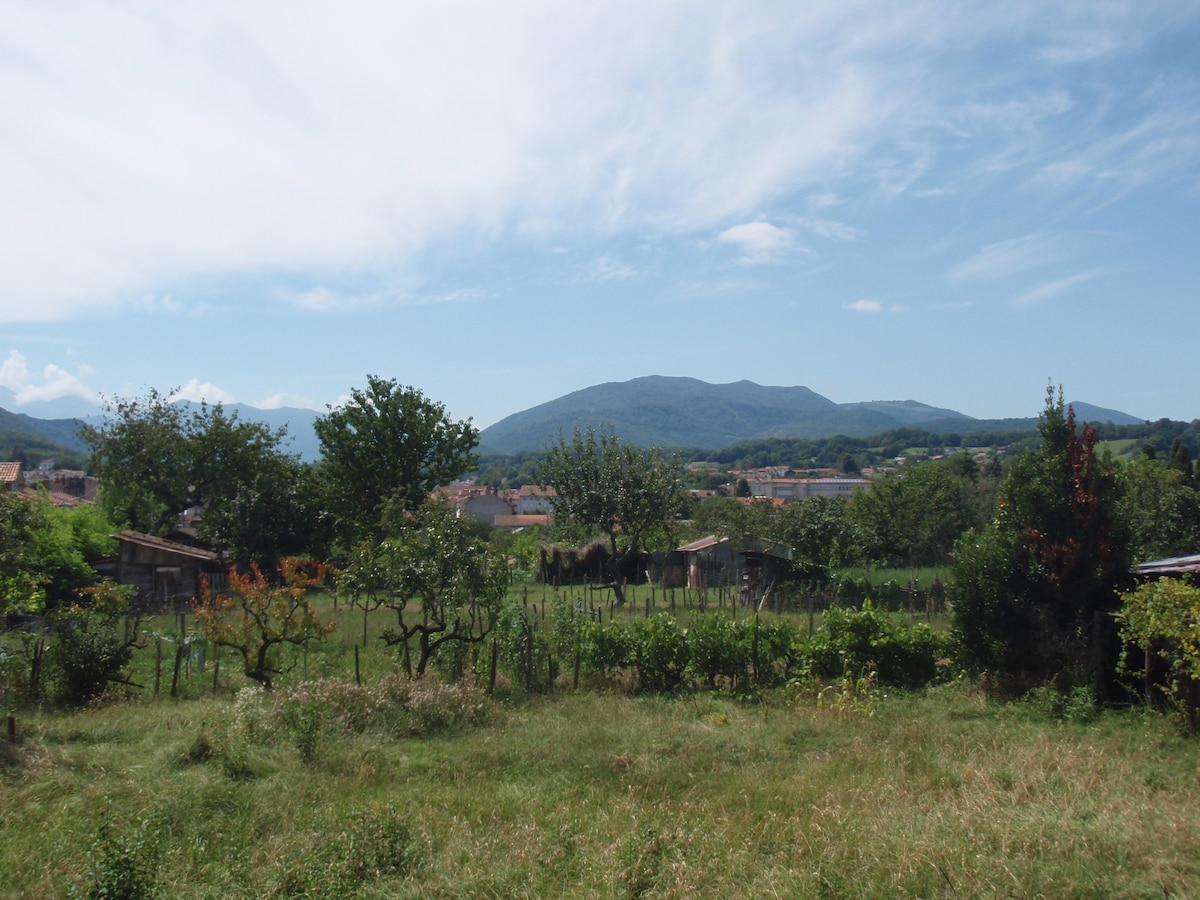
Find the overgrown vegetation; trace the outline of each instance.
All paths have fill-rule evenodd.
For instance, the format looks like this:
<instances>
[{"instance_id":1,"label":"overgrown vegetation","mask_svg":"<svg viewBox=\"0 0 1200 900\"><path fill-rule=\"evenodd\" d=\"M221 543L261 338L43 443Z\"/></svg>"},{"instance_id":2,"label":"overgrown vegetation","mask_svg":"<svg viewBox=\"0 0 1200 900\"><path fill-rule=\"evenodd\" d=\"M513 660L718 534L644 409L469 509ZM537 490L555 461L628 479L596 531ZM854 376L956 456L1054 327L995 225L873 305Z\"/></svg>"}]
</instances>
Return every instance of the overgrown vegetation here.
<instances>
[{"instance_id":1,"label":"overgrown vegetation","mask_svg":"<svg viewBox=\"0 0 1200 900\"><path fill-rule=\"evenodd\" d=\"M0 880L18 896L422 896L583 894L608 896L1157 895L1186 892L1200 867L1188 837L1199 823L1194 733L1200 714L1200 590L1187 580L1146 583L1125 594L1138 555L1195 551L1200 519L1192 454L1184 435L1118 463L1049 391L1038 441L1001 468L964 453L899 469L853 500L818 498L781 505L709 497L680 519L681 474L675 460L585 432L545 454L538 478L559 488L556 530L503 538L428 499L428 485L469 465L476 434L413 391L375 378L347 416L326 419L324 438L342 454L341 472L308 468L296 488L319 520L311 531L257 520L280 499L275 438L206 410L182 424L152 398L125 406L123 420L96 440L150 483L112 490L103 509L158 527L198 487L239 547L227 591L201 595L193 608L142 617L126 590L98 580L88 562L111 551L111 525L99 509L56 510L41 497L0 496L0 698L13 713L14 740L0 735L0 777L12 798L1 811ZM779 548L770 604L729 583L668 590L641 549L670 550L687 534L761 538ZM379 492L353 472L360 450L379 471L413 472ZM309 544L330 551L330 568L281 555L282 548ZM557 583L571 560L582 561L583 584ZM141 433L169 459L137 458ZM352 516L329 496L361 497ZM263 451L238 455L239 434ZM1176 714L1150 716L1138 699Z\"/></svg>"},{"instance_id":2,"label":"overgrown vegetation","mask_svg":"<svg viewBox=\"0 0 1200 900\"><path fill-rule=\"evenodd\" d=\"M716 897L743 896L1189 896L1199 863L1193 838L1200 825L1197 745L1173 732L1166 720L1124 710L1071 719L1044 703L998 704L961 681L920 694L897 694L863 680L832 692L801 686L745 702L716 694L664 699L581 692L491 706L484 722L422 732L331 725L307 763L293 730L276 712L291 696L258 691L179 704L131 704L23 721L25 764L5 772L0 882L8 896L94 895L128 885L128 896L571 896ZM318 701L330 710L358 708L350 695ZM202 734L211 751L193 753Z\"/></svg>"}]
</instances>

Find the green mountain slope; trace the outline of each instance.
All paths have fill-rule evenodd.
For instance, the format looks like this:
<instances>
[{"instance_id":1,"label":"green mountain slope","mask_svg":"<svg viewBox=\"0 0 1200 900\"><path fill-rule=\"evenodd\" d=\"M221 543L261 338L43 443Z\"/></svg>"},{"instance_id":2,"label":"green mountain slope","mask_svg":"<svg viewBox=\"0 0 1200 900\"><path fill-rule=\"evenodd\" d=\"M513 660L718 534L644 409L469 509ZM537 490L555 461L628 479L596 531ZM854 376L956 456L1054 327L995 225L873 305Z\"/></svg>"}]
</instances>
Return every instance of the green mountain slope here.
<instances>
[{"instance_id":1,"label":"green mountain slope","mask_svg":"<svg viewBox=\"0 0 1200 900\"><path fill-rule=\"evenodd\" d=\"M618 383L607 383L582 390L510 416L481 432L481 451L489 453L507 453L539 449L561 433L568 436L577 428L594 427L638 444L706 448L719 448L749 439L765 437L826 437L834 434L865 435L927 421L959 418L966 424L974 420L959 413L910 401L880 401L839 405L805 387L764 387L748 381L716 385L689 378L651 376Z\"/></svg>"}]
</instances>

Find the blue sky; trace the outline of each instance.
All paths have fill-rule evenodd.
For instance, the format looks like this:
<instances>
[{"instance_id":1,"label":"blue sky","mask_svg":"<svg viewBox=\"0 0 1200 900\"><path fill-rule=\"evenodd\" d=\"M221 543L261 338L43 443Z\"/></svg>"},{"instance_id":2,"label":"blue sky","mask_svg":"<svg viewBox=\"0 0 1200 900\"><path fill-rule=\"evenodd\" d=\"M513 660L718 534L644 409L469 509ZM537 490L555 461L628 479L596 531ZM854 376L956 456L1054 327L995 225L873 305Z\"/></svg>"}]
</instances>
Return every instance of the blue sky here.
<instances>
[{"instance_id":1,"label":"blue sky","mask_svg":"<svg viewBox=\"0 0 1200 900\"><path fill-rule=\"evenodd\" d=\"M1193 2L852 2L393 2L0 3L0 406L44 416L49 400L139 396L151 387L200 400L325 409L375 374L413 386L479 426L589 385L654 374L808 387L838 402L910 398L985 418L1036 415L1051 380L1073 398L1148 418L1200 418L1195 330L1200 323L1200 4Z\"/></svg>"}]
</instances>

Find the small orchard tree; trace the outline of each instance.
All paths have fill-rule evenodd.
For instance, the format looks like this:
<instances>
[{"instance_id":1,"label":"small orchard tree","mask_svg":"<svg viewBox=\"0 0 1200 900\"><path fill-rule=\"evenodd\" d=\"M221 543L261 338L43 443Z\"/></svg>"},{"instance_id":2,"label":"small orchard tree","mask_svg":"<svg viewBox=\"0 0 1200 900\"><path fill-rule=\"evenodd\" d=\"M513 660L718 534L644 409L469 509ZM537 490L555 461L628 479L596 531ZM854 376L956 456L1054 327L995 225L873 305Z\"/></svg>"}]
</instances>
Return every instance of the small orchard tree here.
<instances>
[{"instance_id":1,"label":"small orchard tree","mask_svg":"<svg viewBox=\"0 0 1200 900\"><path fill-rule=\"evenodd\" d=\"M73 602L57 605L48 615L53 628L52 661L60 678L60 694L68 703L83 704L99 696L112 684L133 684L125 673L139 639L139 617L129 617L133 588L106 580L81 589Z\"/></svg>"},{"instance_id":2,"label":"small orchard tree","mask_svg":"<svg viewBox=\"0 0 1200 900\"><path fill-rule=\"evenodd\" d=\"M307 597L308 589L324 584L326 573L324 565L314 561L288 558L280 561L277 580L270 579L253 563L245 573L230 568L228 592L218 593L205 589L192 608L205 636L215 644L236 650L242 657L245 675L270 690L275 676L284 672L281 650L288 645L301 647L320 639L335 629L335 622L320 623Z\"/></svg>"},{"instance_id":3,"label":"small orchard tree","mask_svg":"<svg viewBox=\"0 0 1200 900\"><path fill-rule=\"evenodd\" d=\"M385 631L382 638L388 646L400 646L409 676L422 677L438 649L452 646L462 653L469 646L483 642L492 631L500 613L509 578L506 561L490 553L485 543L444 503L430 499L413 512L388 517L389 536L378 542L361 545L337 580L340 592L361 595L359 602L365 609L381 605L396 615L396 626ZM412 644L415 640L418 655L413 669Z\"/></svg>"},{"instance_id":4,"label":"small orchard tree","mask_svg":"<svg viewBox=\"0 0 1200 900\"><path fill-rule=\"evenodd\" d=\"M625 599L620 573L624 562L637 554L655 533L668 537L684 506L685 498L682 486L682 470L678 460L667 457L660 448L644 449L589 428L581 433L577 428L570 442L560 435L558 442L547 447L539 472L539 483L554 490L552 505L554 516L603 533L611 546L609 569L616 603L623 606Z\"/></svg>"}]
</instances>

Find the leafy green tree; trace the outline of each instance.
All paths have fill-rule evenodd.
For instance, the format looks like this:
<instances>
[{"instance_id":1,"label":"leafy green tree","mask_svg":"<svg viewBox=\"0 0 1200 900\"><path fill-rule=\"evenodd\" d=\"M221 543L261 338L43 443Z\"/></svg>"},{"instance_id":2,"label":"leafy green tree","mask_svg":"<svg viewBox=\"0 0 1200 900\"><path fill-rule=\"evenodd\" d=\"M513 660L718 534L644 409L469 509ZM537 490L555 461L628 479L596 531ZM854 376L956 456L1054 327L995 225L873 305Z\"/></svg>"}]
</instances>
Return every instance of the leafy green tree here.
<instances>
[{"instance_id":1,"label":"leafy green tree","mask_svg":"<svg viewBox=\"0 0 1200 900\"><path fill-rule=\"evenodd\" d=\"M99 578L89 562L113 552L116 543L111 537L111 527L101 511L89 504L67 509L54 506L43 492L29 497L0 491L0 626L4 615L10 612L38 613L57 606L76 602L80 591L97 583Z\"/></svg>"},{"instance_id":2,"label":"leafy green tree","mask_svg":"<svg viewBox=\"0 0 1200 900\"><path fill-rule=\"evenodd\" d=\"M1168 458L1168 466L1179 472L1185 484L1192 485L1194 476L1193 463L1189 452L1181 437L1175 437L1172 442Z\"/></svg>"},{"instance_id":3,"label":"leafy green tree","mask_svg":"<svg viewBox=\"0 0 1200 900\"><path fill-rule=\"evenodd\" d=\"M0 490L0 629L4 628L7 617L13 613L36 614L45 608L47 576L41 566L36 549L37 533L45 527L44 511L19 494Z\"/></svg>"},{"instance_id":4,"label":"leafy green tree","mask_svg":"<svg viewBox=\"0 0 1200 900\"><path fill-rule=\"evenodd\" d=\"M478 442L478 431L468 421L456 422L448 418L443 405L428 399L416 388L398 386L396 382L368 374L366 389L354 389L348 402L316 420L314 426L322 448L322 473L330 484L329 497L343 539L348 547L366 538L379 537L385 509L389 506L415 511L436 487L450 483L472 469L477 460L473 452Z\"/></svg>"},{"instance_id":5,"label":"leafy green tree","mask_svg":"<svg viewBox=\"0 0 1200 900\"><path fill-rule=\"evenodd\" d=\"M487 546L445 503L429 499L417 509L388 521L389 534L384 539L359 545L344 570L337 575L338 592L356 598L364 608L384 606L396 614L396 627L385 631L384 639L388 646L401 646L410 676L414 674L410 643L417 642L416 678L422 676L440 647L453 647L461 651L484 640L496 625L508 583L508 569L503 559L488 552Z\"/></svg>"},{"instance_id":6,"label":"leafy green tree","mask_svg":"<svg viewBox=\"0 0 1200 900\"><path fill-rule=\"evenodd\" d=\"M84 426L82 434L92 451L91 465L100 483L99 501L113 521L143 532L162 535L178 524L180 515L189 508L203 508L209 524L201 527L231 542L226 548L241 558L271 558L271 552L261 552L264 544L279 544L273 552L292 550L286 539L265 540L260 532L256 541L242 540L252 514L262 531L288 521L285 508L264 499L278 496L267 485L297 483L296 461L281 450L286 430L273 431L262 423L241 421L236 412L229 416L220 404L189 409L152 389L145 398L119 399L108 403L109 419L101 426Z\"/></svg>"},{"instance_id":7,"label":"leafy green tree","mask_svg":"<svg viewBox=\"0 0 1200 900\"><path fill-rule=\"evenodd\" d=\"M1129 534L1132 558L1141 561L1194 553L1200 548L1200 493L1187 483L1181 471L1158 460L1143 457L1120 465L1118 469L1119 490L1118 513Z\"/></svg>"},{"instance_id":8,"label":"leafy green tree","mask_svg":"<svg viewBox=\"0 0 1200 900\"><path fill-rule=\"evenodd\" d=\"M265 451L240 474L236 490L225 492L206 507L198 529L205 538L235 559L252 562L269 571L276 569L282 558L307 556L326 558L332 542L333 519L327 511L326 486L313 467L290 455Z\"/></svg>"},{"instance_id":9,"label":"leafy green tree","mask_svg":"<svg viewBox=\"0 0 1200 900\"><path fill-rule=\"evenodd\" d=\"M1009 469L995 519L982 529L969 531L958 544L950 592L963 662L970 668L1003 676L1014 691L1053 680L1061 687L1089 683L1103 692L1115 668L1117 647L1110 617L1120 606L1119 590L1128 582L1130 566L1128 540L1118 516L1116 476L1112 462L1096 452L1096 432L1086 424L1080 434L1071 409L1064 409L1061 388L1056 401L1051 389L1039 425L1042 445L1018 458Z\"/></svg>"},{"instance_id":10,"label":"leafy green tree","mask_svg":"<svg viewBox=\"0 0 1200 900\"><path fill-rule=\"evenodd\" d=\"M106 404L107 420L101 425L83 425L80 434L91 450L90 468L100 483L99 502L114 522L147 533L162 534L177 522L179 514L195 502L188 486L192 484L186 415L184 410L155 389L151 389L145 398L113 399Z\"/></svg>"},{"instance_id":11,"label":"leafy green tree","mask_svg":"<svg viewBox=\"0 0 1200 900\"><path fill-rule=\"evenodd\" d=\"M539 472L539 484L555 489L552 507L556 519L567 520L603 533L610 544L609 572L616 602L623 606L625 599L620 573L626 560L636 556L648 540L660 535L669 544L674 525L684 507L685 497L681 486L682 468L677 459L667 457L661 449L643 449L606 434L597 435L591 427L581 433L577 428L570 442L560 435L557 443L547 447Z\"/></svg>"},{"instance_id":12,"label":"leafy green tree","mask_svg":"<svg viewBox=\"0 0 1200 900\"><path fill-rule=\"evenodd\" d=\"M816 587L825 586L831 579L836 569L848 564L859 555L861 542L856 523L846 501L836 497L812 497L786 504L778 515L777 529L772 536L792 547L795 576Z\"/></svg>"},{"instance_id":13,"label":"leafy green tree","mask_svg":"<svg viewBox=\"0 0 1200 900\"><path fill-rule=\"evenodd\" d=\"M911 565L940 564L959 538L970 526L979 524L971 498L970 479L957 476L951 466L938 462L907 465L898 474L874 482L871 489L857 497L852 506L852 514L861 529L868 554L873 559L899 558Z\"/></svg>"},{"instance_id":14,"label":"leafy green tree","mask_svg":"<svg viewBox=\"0 0 1200 900\"><path fill-rule=\"evenodd\" d=\"M1200 726L1200 639L1200 588L1179 579L1165 578L1140 585L1126 596L1123 608L1118 615L1122 639L1126 645L1121 664L1126 668L1137 655L1128 651L1136 648L1148 663L1156 659L1165 670L1159 683L1147 686L1165 693L1165 698L1177 711L1190 731L1195 732Z\"/></svg>"}]
</instances>

